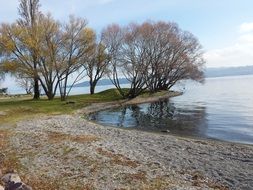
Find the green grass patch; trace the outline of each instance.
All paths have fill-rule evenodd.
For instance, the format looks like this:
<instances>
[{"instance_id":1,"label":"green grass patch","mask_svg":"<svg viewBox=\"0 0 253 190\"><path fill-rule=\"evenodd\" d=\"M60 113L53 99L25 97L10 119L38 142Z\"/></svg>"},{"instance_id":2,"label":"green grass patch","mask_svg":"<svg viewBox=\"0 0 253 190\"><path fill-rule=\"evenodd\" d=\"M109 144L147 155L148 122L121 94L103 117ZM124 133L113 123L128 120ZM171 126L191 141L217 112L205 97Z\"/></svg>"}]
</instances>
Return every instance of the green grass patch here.
<instances>
[{"instance_id":1,"label":"green grass patch","mask_svg":"<svg viewBox=\"0 0 253 190\"><path fill-rule=\"evenodd\" d=\"M0 123L5 122L14 122L22 118L26 118L26 117L30 118L37 114L48 114L52 115L61 114L67 114L71 113L76 110L84 107L92 103L103 102L114 101L122 99L122 98L116 89L111 89L92 95L87 94L71 96L65 101L61 101L59 97L57 97L53 100L50 101L46 99L35 100L29 99L16 98L7 100L0 100L0 112L3 112L0 115Z\"/></svg>"},{"instance_id":2,"label":"green grass patch","mask_svg":"<svg viewBox=\"0 0 253 190\"><path fill-rule=\"evenodd\" d=\"M143 92L139 97L144 98L152 97L163 96L169 93L169 91L164 91L166 90L153 93L149 93L151 92L147 90Z\"/></svg>"}]
</instances>

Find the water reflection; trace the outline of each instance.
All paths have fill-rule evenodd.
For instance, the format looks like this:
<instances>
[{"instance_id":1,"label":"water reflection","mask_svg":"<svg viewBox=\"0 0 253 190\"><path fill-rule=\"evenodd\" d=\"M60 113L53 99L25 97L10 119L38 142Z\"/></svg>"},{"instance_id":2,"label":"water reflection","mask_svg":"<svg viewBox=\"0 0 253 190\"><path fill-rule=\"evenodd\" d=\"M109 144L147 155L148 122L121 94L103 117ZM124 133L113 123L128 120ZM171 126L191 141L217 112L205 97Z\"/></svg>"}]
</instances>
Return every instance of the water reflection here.
<instances>
[{"instance_id":1,"label":"water reflection","mask_svg":"<svg viewBox=\"0 0 253 190\"><path fill-rule=\"evenodd\" d=\"M109 126L121 127L132 128L149 131L163 132L167 132L175 134L197 136L205 136L206 128L207 127L206 122L205 111L205 107L197 107L194 109L186 109L176 108L174 104L169 102L168 100L158 102L138 105L133 105L120 108L112 110L102 111L91 115L90 119L98 122L101 124Z\"/></svg>"},{"instance_id":2,"label":"water reflection","mask_svg":"<svg viewBox=\"0 0 253 190\"><path fill-rule=\"evenodd\" d=\"M195 83L187 83L184 95L172 98L168 101L126 107L113 110L109 110L97 113L91 116L92 119L101 124L110 126L135 128L141 130L164 131L168 130L174 134L214 138L228 141L245 143L249 144L253 144L253 91L252 87L253 81L253 76L236 76L232 77L214 78L207 79L205 85L199 85Z\"/></svg>"}]
</instances>

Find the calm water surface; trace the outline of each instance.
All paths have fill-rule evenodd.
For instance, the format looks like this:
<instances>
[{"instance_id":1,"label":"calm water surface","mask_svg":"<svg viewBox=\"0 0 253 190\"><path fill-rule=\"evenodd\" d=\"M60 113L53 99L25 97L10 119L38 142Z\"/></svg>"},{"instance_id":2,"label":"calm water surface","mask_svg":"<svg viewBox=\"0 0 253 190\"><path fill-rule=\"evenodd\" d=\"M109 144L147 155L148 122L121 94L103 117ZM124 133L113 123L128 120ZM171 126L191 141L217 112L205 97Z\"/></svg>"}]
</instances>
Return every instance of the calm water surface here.
<instances>
[{"instance_id":1,"label":"calm water surface","mask_svg":"<svg viewBox=\"0 0 253 190\"><path fill-rule=\"evenodd\" d=\"M193 83L186 84L184 90L184 95L172 98L168 101L164 101L155 103L151 103L125 107L111 110L101 111L90 116L90 119L104 125L109 126L132 128L143 130L160 132L163 131L168 131L173 134L185 136L195 136L205 138L213 138L227 141L253 144L253 76L237 76L235 77L211 78L207 79L204 85Z\"/></svg>"}]
</instances>

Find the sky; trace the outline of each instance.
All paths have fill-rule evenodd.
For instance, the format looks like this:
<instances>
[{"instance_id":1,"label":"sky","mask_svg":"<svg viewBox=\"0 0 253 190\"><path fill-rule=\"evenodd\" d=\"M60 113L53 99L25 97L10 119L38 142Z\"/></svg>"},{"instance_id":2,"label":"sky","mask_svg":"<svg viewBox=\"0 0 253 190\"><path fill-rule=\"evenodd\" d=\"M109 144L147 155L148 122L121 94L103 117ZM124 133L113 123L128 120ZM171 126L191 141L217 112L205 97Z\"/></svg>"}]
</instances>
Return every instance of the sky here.
<instances>
[{"instance_id":1,"label":"sky","mask_svg":"<svg viewBox=\"0 0 253 190\"><path fill-rule=\"evenodd\" d=\"M90 26L99 32L109 24L114 23L125 25L131 22L136 22L140 23L147 20L160 21L172 21L177 23L181 29L189 31L197 37L202 45L205 53L204 56L206 60L206 67L225 67L253 65L253 0L161 0L73 0L41 0L41 10L45 13L50 12L57 20L66 21L69 15L73 14L79 17L86 18ZM0 23L5 22L14 22L18 17L17 10L18 4L18 0L0 0Z\"/></svg>"}]
</instances>

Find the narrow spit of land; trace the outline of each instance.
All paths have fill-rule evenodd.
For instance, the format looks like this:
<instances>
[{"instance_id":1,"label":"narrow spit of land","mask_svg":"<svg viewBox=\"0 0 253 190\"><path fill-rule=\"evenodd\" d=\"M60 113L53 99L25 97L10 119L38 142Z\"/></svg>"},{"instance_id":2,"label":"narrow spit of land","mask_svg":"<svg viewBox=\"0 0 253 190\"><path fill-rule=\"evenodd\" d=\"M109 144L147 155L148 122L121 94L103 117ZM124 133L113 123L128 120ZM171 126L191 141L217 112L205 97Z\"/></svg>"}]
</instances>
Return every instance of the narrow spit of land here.
<instances>
[{"instance_id":1,"label":"narrow spit of land","mask_svg":"<svg viewBox=\"0 0 253 190\"><path fill-rule=\"evenodd\" d=\"M0 140L1 152L6 155L3 165L3 169L10 167L14 167L20 173L22 180L36 189L45 190L60 189L156 189L253 189L253 146L208 140L182 138L170 135L155 134L151 133L132 130L128 130L106 127L92 123L84 119L82 115L95 111L128 103L119 100L118 103L96 103L77 111L73 114L50 116L42 116L39 118L30 118L17 122L15 127L1 126L0 131ZM142 102L140 99L134 104Z\"/></svg>"}]
</instances>

